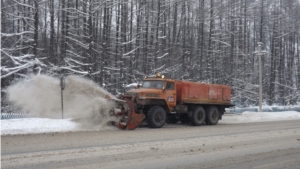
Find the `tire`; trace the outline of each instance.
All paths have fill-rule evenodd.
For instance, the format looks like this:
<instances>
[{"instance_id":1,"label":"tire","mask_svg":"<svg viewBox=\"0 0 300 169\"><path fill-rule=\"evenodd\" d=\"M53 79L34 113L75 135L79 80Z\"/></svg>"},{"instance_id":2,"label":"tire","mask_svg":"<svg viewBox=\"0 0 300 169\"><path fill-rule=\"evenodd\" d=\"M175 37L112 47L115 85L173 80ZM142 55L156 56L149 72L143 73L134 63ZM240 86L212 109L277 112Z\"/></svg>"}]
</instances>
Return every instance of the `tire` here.
<instances>
[{"instance_id":1,"label":"tire","mask_svg":"<svg viewBox=\"0 0 300 169\"><path fill-rule=\"evenodd\" d=\"M180 120L174 116L176 115L173 115L168 117L166 122L169 124L175 124Z\"/></svg>"},{"instance_id":2,"label":"tire","mask_svg":"<svg viewBox=\"0 0 300 169\"><path fill-rule=\"evenodd\" d=\"M208 106L206 117L206 124L211 125L216 125L218 123L219 119L219 111L217 107L215 106L210 106L209 108Z\"/></svg>"},{"instance_id":3,"label":"tire","mask_svg":"<svg viewBox=\"0 0 300 169\"><path fill-rule=\"evenodd\" d=\"M165 124L166 120L166 111L160 106L155 106L151 107L148 113L148 117L147 118L148 124L150 128L160 128Z\"/></svg>"},{"instance_id":4,"label":"tire","mask_svg":"<svg viewBox=\"0 0 300 169\"><path fill-rule=\"evenodd\" d=\"M188 114L184 113L185 114L180 114L179 119L181 123L186 124L190 123L190 117L189 119Z\"/></svg>"},{"instance_id":5,"label":"tire","mask_svg":"<svg viewBox=\"0 0 300 169\"><path fill-rule=\"evenodd\" d=\"M202 106L198 106L200 107L197 107L194 111L192 115L192 117L190 117L191 123L192 125L197 126L202 125L205 121L206 114L204 108Z\"/></svg>"}]
</instances>

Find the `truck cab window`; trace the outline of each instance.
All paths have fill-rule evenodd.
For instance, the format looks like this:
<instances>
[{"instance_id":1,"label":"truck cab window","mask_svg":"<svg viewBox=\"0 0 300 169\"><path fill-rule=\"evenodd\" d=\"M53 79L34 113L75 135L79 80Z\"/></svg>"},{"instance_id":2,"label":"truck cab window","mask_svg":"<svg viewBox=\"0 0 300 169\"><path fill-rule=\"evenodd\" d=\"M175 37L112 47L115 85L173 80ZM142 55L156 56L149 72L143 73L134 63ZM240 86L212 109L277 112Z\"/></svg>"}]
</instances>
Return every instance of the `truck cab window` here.
<instances>
[{"instance_id":1,"label":"truck cab window","mask_svg":"<svg viewBox=\"0 0 300 169\"><path fill-rule=\"evenodd\" d=\"M163 82L161 81L154 81L152 87L155 88L161 89L163 85Z\"/></svg>"},{"instance_id":2,"label":"truck cab window","mask_svg":"<svg viewBox=\"0 0 300 169\"><path fill-rule=\"evenodd\" d=\"M150 88L151 86L151 81L144 81L142 85L142 88Z\"/></svg>"},{"instance_id":3,"label":"truck cab window","mask_svg":"<svg viewBox=\"0 0 300 169\"><path fill-rule=\"evenodd\" d=\"M167 82L166 89L167 90L174 90L174 83L172 82Z\"/></svg>"},{"instance_id":4,"label":"truck cab window","mask_svg":"<svg viewBox=\"0 0 300 169\"><path fill-rule=\"evenodd\" d=\"M141 87L142 88L149 88L162 89L164 82L162 81L143 81L143 83Z\"/></svg>"}]
</instances>

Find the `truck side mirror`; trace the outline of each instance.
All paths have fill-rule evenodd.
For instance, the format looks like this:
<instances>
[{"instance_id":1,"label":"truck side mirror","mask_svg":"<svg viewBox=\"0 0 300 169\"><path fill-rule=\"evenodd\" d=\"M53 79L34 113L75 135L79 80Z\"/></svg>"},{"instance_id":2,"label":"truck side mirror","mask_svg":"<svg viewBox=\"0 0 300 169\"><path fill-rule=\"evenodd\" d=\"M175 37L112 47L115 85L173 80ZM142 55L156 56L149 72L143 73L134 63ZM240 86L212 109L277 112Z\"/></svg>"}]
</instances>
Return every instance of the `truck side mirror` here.
<instances>
[{"instance_id":1,"label":"truck side mirror","mask_svg":"<svg viewBox=\"0 0 300 169\"><path fill-rule=\"evenodd\" d=\"M165 92L166 88L167 87L163 86L163 92Z\"/></svg>"}]
</instances>

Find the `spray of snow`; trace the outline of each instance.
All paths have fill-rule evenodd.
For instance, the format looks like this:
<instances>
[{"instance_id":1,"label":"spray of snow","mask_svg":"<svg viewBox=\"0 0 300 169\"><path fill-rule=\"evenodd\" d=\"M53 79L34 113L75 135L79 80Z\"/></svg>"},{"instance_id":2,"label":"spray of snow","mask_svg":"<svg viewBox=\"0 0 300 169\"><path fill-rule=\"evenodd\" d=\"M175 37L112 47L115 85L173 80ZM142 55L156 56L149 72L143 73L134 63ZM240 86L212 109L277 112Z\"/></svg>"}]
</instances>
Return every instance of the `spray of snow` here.
<instances>
[{"instance_id":1,"label":"spray of snow","mask_svg":"<svg viewBox=\"0 0 300 169\"><path fill-rule=\"evenodd\" d=\"M66 85L63 91L64 118L70 118L79 123L84 128L106 129L109 128L109 121L117 121L116 117L110 115L110 111L116 106L104 98L106 94L113 98L115 97L90 80L85 79L81 77L71 75L66 77ZM62 118L61 93L60 84L60 80L56 78L45 75L33 75L28 78L22 80L11 86L7 89L9 101L16 107L20 108L32 117L51 118L57 119Z\"/></svg>"}]
</instances>

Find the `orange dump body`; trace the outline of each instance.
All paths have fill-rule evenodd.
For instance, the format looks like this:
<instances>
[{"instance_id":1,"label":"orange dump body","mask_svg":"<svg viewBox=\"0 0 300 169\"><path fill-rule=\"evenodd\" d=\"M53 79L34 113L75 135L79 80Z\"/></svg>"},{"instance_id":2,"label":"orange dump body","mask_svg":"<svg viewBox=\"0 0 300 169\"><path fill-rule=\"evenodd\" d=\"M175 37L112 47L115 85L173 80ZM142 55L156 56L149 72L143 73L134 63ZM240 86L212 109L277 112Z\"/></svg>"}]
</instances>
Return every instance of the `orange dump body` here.
<instances>
[{"instance_id":1,"label":"orange dump body","mask_svg":"<svg viewBox=\"0 0 300 169\"><path fill-rule=\"evenodd\" d=\"M212 84L208 84L196 82L192 82L182 81L175 80L176 86L176 94L177 92L176 100L177 98L177 103L182 103L203 104L225 105L231 106L231 102L230 104L231 96L231 86Z\"/></svg>"}]
</instances>

